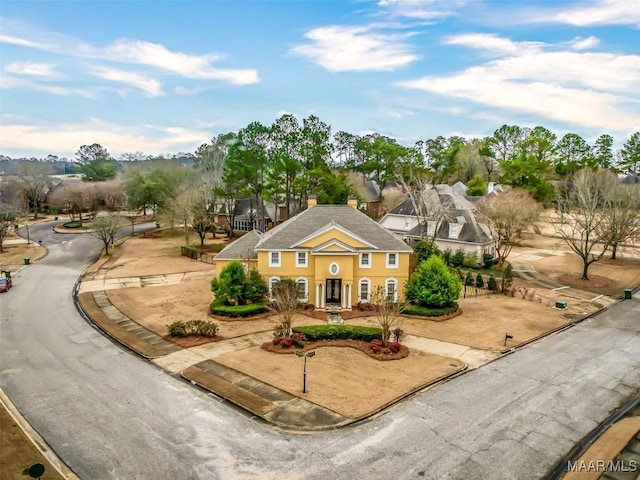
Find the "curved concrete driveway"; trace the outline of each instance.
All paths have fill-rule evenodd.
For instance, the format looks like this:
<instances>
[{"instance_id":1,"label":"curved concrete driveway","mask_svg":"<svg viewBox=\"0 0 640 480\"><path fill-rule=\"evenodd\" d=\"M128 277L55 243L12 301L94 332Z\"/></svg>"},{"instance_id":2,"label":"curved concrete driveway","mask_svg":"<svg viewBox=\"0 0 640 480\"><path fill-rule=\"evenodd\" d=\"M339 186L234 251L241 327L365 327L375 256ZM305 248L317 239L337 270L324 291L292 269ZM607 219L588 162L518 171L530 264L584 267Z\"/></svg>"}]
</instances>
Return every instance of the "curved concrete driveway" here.
<instances>
[{"instance_id":1,"label":"curved concrete driveway","mask_svg":"<svg viewBox=\"0 0 640 480\"><path fill-rule=\"evenodd\" d=\"M299 435L276 431L127 352L90 327L73 308L71 290L80 273L100 248L91 238L48 234L43 243L51 250L48 257L16 274L15 289L3 296L0 344L0 386L57 453L83 479L221 479L316 478L320 479L393 478L507 479L541 478L566 451L640 388L640 300L623 301L595 318L438 387L415 396L384 415L360 425L330 433Z\"/></svg>"}]
</instances>

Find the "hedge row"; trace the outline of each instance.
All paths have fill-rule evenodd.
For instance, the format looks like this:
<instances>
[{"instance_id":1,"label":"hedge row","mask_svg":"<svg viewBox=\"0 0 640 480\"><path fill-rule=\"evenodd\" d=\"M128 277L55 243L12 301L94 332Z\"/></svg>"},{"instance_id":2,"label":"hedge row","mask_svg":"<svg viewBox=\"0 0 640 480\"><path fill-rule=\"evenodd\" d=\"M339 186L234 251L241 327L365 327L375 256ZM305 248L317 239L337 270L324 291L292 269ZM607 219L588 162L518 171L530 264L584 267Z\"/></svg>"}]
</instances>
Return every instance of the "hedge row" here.
<instances>
[{"instance_id":1,"label":"hedge row","mask_svg":"<svg viewBox=\"0 0 640 480\"><path fill-rule=\"evenodd\" d=\"M215 300L210 306L211 313L218 315L230 317L245 317L260 314L268 311L269 309L265 304L259 303L254 303L243 305L237 305L231 306L222 304L215 304Z\"/></svg>"},{"instance_id":2,"label":"hedge row","mask_svg":"<svg viewBox=\"0 0 640 480\"><path fill-rule=\"evenodd\" d=\"M445 315L452 313L457 311L459 307L457 303L454 303L451 307L435 308L426 307L419 305L407 305L402 312L403 314L423 316L434 317Z\"/></svg>"},{"instance_id":3,"label":"hedge row","mask_svg":"<svg viewBox=\"0 0 640 480\"><path fill-rule=\"evenodd\" d=\"M382 333L380 328L349 325L317 325L315 326L307 326L295 327L291 330L295 333L301 333L305 335L308 341L329 340L347 339L364 341L369 342L375 339L380 339Z\"/></svg>"}]
</instances>

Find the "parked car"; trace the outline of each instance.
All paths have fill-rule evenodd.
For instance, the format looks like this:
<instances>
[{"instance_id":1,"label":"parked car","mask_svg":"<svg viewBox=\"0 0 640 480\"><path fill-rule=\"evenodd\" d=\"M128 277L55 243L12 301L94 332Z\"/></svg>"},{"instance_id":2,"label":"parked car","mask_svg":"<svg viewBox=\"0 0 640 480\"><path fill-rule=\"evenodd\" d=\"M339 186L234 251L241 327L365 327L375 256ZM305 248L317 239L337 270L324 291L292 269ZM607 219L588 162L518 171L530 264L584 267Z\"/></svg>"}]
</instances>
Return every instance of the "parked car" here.
<instances>
[{"instance_id":1,"label":"parked car","mask_svg":"<svg viewBox=\"0 0 640 480\"><path fill-rule=\"evenodd\" d=\"M12 284L12 279L10 278L0 278L0 292L6 292L11 288Z\"/></svg>"}]
</instances>

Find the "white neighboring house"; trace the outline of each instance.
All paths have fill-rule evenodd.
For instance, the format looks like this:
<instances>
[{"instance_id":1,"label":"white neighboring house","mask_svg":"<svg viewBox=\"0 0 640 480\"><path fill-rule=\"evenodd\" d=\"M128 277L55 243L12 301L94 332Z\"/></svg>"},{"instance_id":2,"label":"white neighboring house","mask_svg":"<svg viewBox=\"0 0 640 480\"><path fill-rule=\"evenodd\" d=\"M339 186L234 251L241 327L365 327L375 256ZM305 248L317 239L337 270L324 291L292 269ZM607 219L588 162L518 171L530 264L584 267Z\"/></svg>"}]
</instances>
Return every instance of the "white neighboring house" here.
<instances>
[{"instance_id":1,"label":"white neighboring house","mask_svg":"<svg viewBox=\"0 0 640 480\"><path fill-rule=\"evenodd\" d=\"M380 221L381 225L397 235L412 246L422 239L421 233L425 233L425 238L432 238L442 251L449 249L454 252L461 247L466 253L472 253L476 255L479 262L482 262L484 254L491 254L495 259L495 246L488 227L476 220L474 205L455 189L448 185L438 185L430 188L432 197L429 201L451 206L448 215L438 224L432 219L428 218L422 232L412 201L408 199L385 215Z\"/></svg>"}]
</instances>

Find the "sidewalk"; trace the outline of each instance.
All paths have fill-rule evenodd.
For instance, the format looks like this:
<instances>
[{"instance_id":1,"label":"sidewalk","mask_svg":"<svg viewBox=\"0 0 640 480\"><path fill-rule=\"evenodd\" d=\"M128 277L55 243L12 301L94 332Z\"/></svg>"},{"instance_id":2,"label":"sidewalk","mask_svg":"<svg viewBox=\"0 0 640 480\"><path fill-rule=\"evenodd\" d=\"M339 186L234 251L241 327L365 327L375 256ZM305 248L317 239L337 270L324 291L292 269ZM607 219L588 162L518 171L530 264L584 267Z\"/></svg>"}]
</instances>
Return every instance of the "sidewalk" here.
<instances>
[{"instance_id":1,"label":"sidewalk","mask_svg":"<svg viewBox=\"0 0 640 480\"><path fill-rule=\"evenodd\" d=\"M201 272L119 278L106 278L113 259L109 259L101 265L96 265L84 274L76 289L75 296L77 304L86 317L108 335L131 350L154 363L170 374L177 375L210 392L281 428L300 431L314 431L334 429L364 419L347 417L267 384L215 361L218 356L263 344L272 338L272 332L261 332L223 340L188 348L183 348L166 340L130 319L110 302L107 294L108 290L146 286L176 285L186 279L202 276ZM498 357L498 353L487 352L445 342L409 336L406 344L414 349L457 358L474 369ZM460 373L456 371L450 375L435 380L430 385ZM402 399L398 398L383 408ZM404 398L414 392L409 392Z\"/></svg>"}]
</instances>

